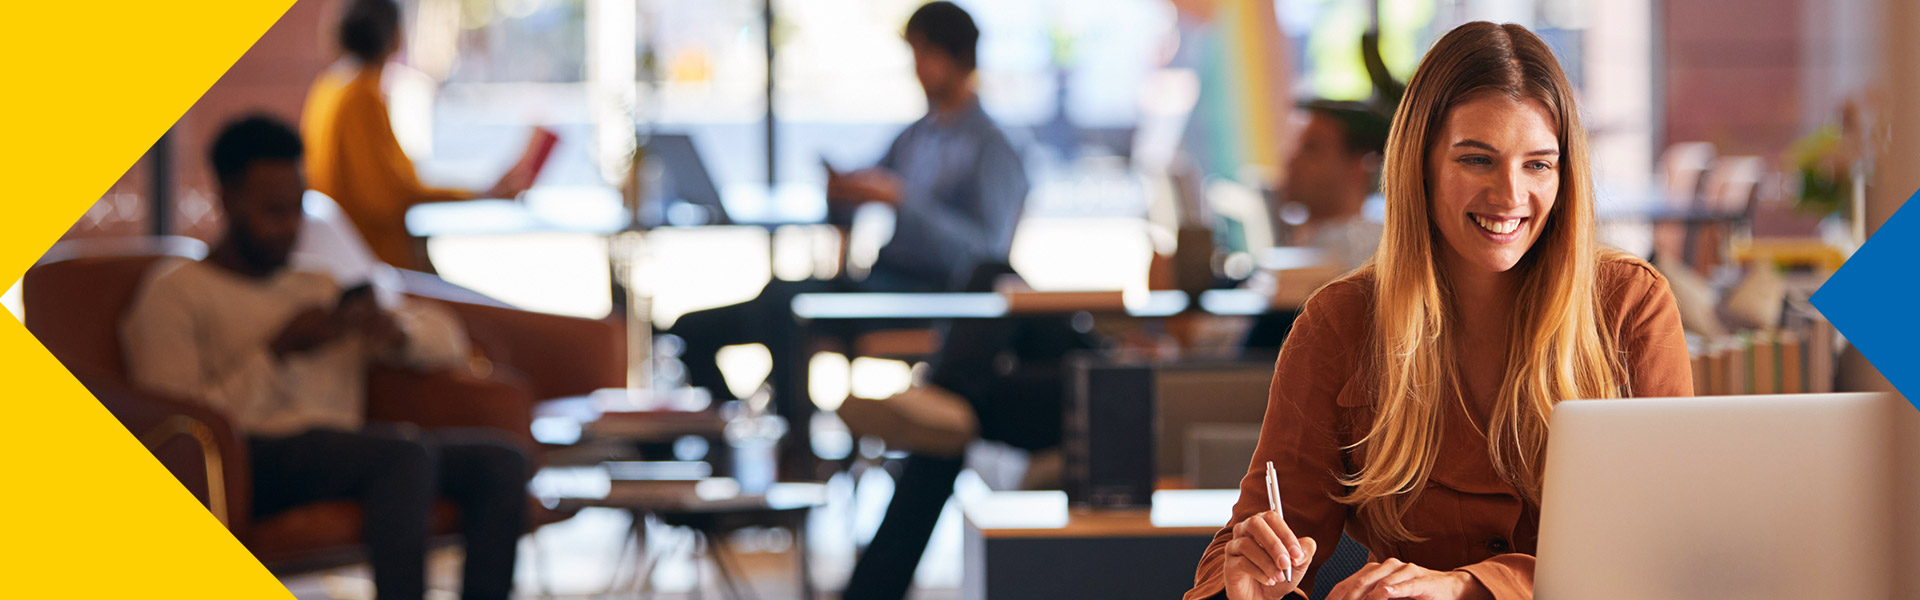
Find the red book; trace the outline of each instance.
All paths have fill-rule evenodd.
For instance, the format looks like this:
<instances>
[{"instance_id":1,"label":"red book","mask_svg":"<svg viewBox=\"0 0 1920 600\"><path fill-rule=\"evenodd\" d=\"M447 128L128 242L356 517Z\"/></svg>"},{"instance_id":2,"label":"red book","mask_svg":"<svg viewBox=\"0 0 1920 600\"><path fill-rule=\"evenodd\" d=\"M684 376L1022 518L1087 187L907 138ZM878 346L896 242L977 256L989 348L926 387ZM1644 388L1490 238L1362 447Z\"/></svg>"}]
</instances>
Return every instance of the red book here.
<instances>
[{"instance_id":1,"label":"red book","mask_svg":"<svg viewBox=\"0 0 1920 600\"><path fill-rule=\"evenodd\" d=\"M526 149L519 161L501 176L501 182L517 181L520 185L510 187L519 188L531 187L549 159L558 141L558 135L546 127L534 127Z\"/></svg>"},{"instance_id":2,"label":"red book","mask_svg":"<svg viewBox=\"0 0 1920 600\"><path fill-rule=\"evenodd\" d=\"M556 133L546 127L536 127L531 134L528 149L521 162L516 168L527 168L527 181L531 184L538 176L551 156L553 149L557 145L558 137Z\"/></svg>"}]
</instances>

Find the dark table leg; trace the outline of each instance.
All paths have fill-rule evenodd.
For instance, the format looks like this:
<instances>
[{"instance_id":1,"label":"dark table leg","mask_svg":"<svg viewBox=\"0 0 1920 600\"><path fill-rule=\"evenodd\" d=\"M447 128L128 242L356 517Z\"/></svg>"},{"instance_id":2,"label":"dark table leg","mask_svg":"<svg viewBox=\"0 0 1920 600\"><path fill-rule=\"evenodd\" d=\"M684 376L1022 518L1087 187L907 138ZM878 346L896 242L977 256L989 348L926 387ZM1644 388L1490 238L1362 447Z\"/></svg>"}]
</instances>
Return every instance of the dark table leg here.
<instances>
[{"instance_id":1,"label":"dark table leg","mask_svg":"<svg viewBox=\"0 0 1920 600\"><path fill-rule=\"evenodd\" d=\"M630 511L632 522L630 530L629 544L623 544L620 556L624 559L628 545L635 549L635 572L630 586L633 592L633 597L645 599L651 595L651 575L657 564L658 556L648 544L648 514L638 510ZM618 586L618 573L616 573L608 595L611 596L611 589Z\"/></svg>"},{"instance_id":2,"label":"dark table leg","mask_svg":"<svg viewBox=\"0 0 1920 600\"><path fill-rule=\"evenodd\" d=\"M807 541L807 533L809 525L810 510L799 510L797 518L791 527L794 536L793 549L797 556L797 565L801 596L802 600L813 600L818 596L811 577L810 560L810 553Z\"/></svg>"},{"instance_id":3,"label":"dark table leg","mask_svg":"<svg viewBox=\"0 0 1920 600\"><path fill-rule=\"evenodd\" d=\"M730 598L737 600L755 598L751 591L751 582L742 579L745 570L732 563L735 557L730 550L723 531L717 529L713 532L720 535L711 537L703 531L700 535L707 540L708 553L712 558L720 575L721 581ZM741 592L744 586L746 593Z\"/></svg>"},{"instance_id":4,"label":"dark table leg","mask_svg":"<svg viewBox=\"0 0 1920 600\"><path fill-rule=\"evenodd\" d=\"M770 381L775 381L773 402L775 412L787 420L789 432L780 443L778 479L784 481L811 481L817 478L817 461L814 456L811 443L811 420L815 410L810 397L808 371L814 332L814 328L810 320L790 317L781 323L787 330L778 335L776 344L783 347L775 350L774 356L786 356L785 368L777 358Z\"/></svg>"}]
</instances>

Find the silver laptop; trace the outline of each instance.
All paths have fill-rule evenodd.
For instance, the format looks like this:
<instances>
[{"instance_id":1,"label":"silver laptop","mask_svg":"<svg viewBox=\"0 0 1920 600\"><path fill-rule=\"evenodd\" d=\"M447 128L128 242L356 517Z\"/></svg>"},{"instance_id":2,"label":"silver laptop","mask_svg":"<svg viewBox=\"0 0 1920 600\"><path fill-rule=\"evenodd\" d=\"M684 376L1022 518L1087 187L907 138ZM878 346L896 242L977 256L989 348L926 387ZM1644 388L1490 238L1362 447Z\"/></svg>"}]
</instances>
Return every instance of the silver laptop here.
<instances>
[{"instance_id":1,"label":"silver laptop","mask_svg":"<svg viewBox=\"0 0 1920 600\"><path fill-rule=\"evenodd\" d=\"M1896 528L1912 529L1895 520L1895 483L1902 467L1894 458L1897 429L1912 433L1920 413L1895 395L1861 393L1574 401L1560 403L1552 415L1536 576L1536 595L1546 600L1743 598L1887 598L1911 594L1895 590ZM1905 511L1920 511L1902 500Z\"/></svg>"}]
</instances>

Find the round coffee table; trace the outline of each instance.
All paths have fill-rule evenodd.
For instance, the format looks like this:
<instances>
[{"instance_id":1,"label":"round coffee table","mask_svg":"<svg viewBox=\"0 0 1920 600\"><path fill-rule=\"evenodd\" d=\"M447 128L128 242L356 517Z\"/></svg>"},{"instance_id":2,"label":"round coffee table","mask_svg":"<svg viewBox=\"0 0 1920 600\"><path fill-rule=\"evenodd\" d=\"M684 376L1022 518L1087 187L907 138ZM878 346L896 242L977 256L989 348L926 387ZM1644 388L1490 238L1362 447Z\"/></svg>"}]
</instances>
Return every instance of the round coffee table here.
<instances>
[{"instance_id":1,"label":"round coffee table","mask_svg":"<svg viewBox=\"0 0 1920 600\"><path fill-rule=\"evenodd\" d=\"M744 493L728 480L712 480L679 493L635 492L644 485L661 482L639 482L642 486L619 487L625 482L614 482L602 467L559 467L542 470L551 484L535 491L557 510L572 511L587 507L620 509L633 515L628 542L619 553L623 561L629 546L637 547L637 567L630 588L635 597L647 597L649 577L658 557L645 546L650 517L667 526L685 528L694 532L696 544L709 549L721 581L730 598L753 597L728 542L731 533L749 527L776 527L791 530L800 597L811 600L816 593L811 577L806 538L808 518L812 509L825 504L827 495L824 484L793 482L774 483L761 494ZM621 584L617 569L606 593L611 596Z\"/></svg>"}]
</instances>

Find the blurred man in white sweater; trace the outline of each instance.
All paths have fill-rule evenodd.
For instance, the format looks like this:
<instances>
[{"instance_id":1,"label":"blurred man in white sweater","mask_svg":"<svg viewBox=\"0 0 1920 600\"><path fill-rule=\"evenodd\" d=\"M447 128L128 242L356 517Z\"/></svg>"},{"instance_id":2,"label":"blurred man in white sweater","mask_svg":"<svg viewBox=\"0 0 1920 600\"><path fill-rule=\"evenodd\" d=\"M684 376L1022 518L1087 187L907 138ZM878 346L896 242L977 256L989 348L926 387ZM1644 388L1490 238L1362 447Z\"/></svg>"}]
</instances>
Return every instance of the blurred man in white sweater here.
<instances>
[{"instance_id":1,"label":"blurred man in white sweater","mask_svg":"<svg viewBox=\"0 0 1920 600\"><path fill-rule=\"evenodd\" d=\"M503 600L510 594L517 538L525 526L527 459L503 432L484 430L423 430L365 422L365 373L369 362L378 361L430 368L462 364L466 357L455 336L431 335L432 320L381 310L366 285L343 291L328 275L289 270L286 264L304 220L301 138L290 127L266 117L252 117L226 127L210 153L227 222L225 234L205 260L161 263L150 272L121 329L132 383L150 391L204 405L224 415L247 437L253 482L253 515L263 517L318 500L357 500L365 511L363 534L381 600L419 600L425 593L425 558L430 508L438 496L458 503L467 548L464 598Z\"/></svg>"}]
</instances>

